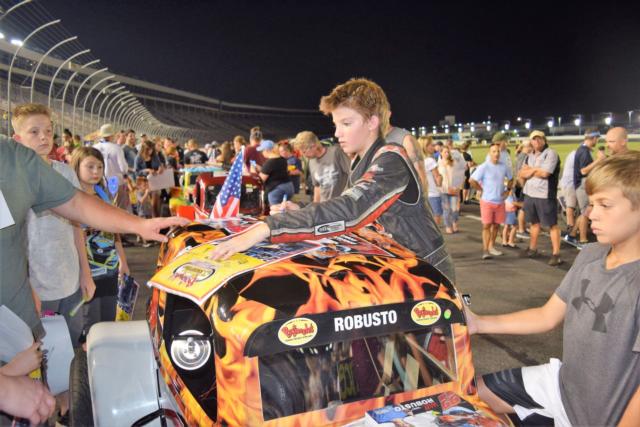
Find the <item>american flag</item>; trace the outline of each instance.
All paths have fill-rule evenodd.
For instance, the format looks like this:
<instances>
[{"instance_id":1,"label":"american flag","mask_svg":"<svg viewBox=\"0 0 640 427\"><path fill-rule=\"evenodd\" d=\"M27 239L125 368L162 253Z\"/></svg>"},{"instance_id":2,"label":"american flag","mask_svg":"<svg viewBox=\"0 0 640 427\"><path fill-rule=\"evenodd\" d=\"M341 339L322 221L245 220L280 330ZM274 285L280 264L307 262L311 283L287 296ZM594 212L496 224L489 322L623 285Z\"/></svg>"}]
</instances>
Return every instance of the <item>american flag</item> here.
<instances>
[{"instance_id":1,"label":"american flag","mask_svg":"<svg viewBox=\"0 0 640 427\"><path fill-rule=\"evenodd\" d=\"M241 191L244 150L244 146L241 151L236 157L228 175L217 197L210 216L211 219L232 218L238 216L241 196Z\"/></svg>"}]
</instances>

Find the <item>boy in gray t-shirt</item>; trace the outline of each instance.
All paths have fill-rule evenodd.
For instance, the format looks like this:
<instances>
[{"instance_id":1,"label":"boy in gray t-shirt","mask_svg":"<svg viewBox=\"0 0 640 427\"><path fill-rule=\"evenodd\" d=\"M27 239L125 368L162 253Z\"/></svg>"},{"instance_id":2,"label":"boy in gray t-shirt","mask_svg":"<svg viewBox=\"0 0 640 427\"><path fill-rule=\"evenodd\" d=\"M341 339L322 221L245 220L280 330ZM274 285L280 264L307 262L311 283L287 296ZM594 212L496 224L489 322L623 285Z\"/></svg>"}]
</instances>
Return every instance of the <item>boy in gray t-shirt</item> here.
<instances>
[{"instance_id":1,"label":"boy in gray t-shirt","mask_svg":"<svg viewBox=\"0 0 640 427\"><path fill-rule=\"evenodd\" d=\"M589 217L599 243L585 246L561 284L544 306L503 315L491 316L477 315L467 310L467 319L470 333L492 333L527 334L547 332L563 321L563 360L551 359L550 363L538 366L518 368L486 375L479 382L480 395L496 412L515 413L522 419L534 415L552 418L555 425L637 425L637 409L640 405L640 172L640 151L610 157L594 168L587 178L586 188L592 208Z\"/></svg>"}]
</instances>

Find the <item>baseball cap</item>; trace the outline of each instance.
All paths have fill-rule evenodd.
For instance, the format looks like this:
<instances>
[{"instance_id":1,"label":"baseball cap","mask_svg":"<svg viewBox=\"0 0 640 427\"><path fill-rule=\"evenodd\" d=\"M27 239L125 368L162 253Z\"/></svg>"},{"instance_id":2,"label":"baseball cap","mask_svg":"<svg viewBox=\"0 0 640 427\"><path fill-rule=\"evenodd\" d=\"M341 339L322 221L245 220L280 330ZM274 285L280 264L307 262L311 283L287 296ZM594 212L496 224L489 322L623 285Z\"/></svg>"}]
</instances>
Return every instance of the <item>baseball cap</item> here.
<instances>
[{"instance_id":1,"label":"baseball cap","mask_svg":"<svg viewBox=\"0 0 640 427\"><path fill-rule=\"evenodd\" d=\"M274 145L275 145L273 141L271 140L262 140L257 148L257 151L261 152L262 151L269 150L273 149Z\"/></svg>"},{"instance_id":2,"label":"baseball cap","mask_svg":"<svg viewBox=\"0 0 640 427\"><path fill-rule=\"evenodd\" d=\"M599 131L591 129L587 129L584 135L585 138L599 138L601 135Z\"/></svg>"},{"instance_id":3,"label":"baseball cap","mask_svg":"<svg viewBox=\"0 0 640 427\"><path fill-rule=\"evenodd\" d=\"M496 132L493 136L492 138L492 142L496 143L494 142L508 141L509 139L508 135L502 132Z\"/></svg>"},{"instance_id":4,"label":"baseball cap","mask_svg":"<svg viewBox=\"0 0 640 427\"><path fill-rule=\"evenodd\" d=\"M539 137L546 140L546 136L543 131L535 130L534 131L533 130L529 136L529 139L533 139L537 137Z\"/></svg>"}]
</instances>

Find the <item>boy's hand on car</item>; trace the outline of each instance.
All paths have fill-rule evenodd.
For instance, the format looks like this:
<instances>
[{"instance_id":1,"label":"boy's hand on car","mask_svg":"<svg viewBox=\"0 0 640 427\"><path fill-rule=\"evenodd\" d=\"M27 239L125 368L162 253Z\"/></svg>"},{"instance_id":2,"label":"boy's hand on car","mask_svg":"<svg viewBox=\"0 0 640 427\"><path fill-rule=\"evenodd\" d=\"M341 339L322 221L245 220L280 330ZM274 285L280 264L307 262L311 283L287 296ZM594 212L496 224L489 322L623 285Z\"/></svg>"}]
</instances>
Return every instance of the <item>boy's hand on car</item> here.
<instances>
[{"instance_id":1,"label":"boy's hand on car","mask_svg":"<svg viewBox=\"0 0 640 427\"><path fill-rule=\"evenodd\" d=\"M159 217L150 219L142 220L138 228L132 231L140 235L144 240L153 240L162 242L166 242L168 238L160 233L161 230L167 228L175 226L186 226L190 222L187 218L173 217L165 217L161 218Z\"/></svg>"},{"instance_id":2,"label":"boy's hand on car","mask_svg":"<svg viewBox=\"0 0 640 427\"><path fill-rule=\"evenodd\" d=\"M262 221L255 226L229 240L223 242L216 246L214 250L210 253L209 258L213 260L226 260L236 253L244 251L250 248L259 242L270 236L270 230L267 224Z\"/></svg>"}]
</instances>

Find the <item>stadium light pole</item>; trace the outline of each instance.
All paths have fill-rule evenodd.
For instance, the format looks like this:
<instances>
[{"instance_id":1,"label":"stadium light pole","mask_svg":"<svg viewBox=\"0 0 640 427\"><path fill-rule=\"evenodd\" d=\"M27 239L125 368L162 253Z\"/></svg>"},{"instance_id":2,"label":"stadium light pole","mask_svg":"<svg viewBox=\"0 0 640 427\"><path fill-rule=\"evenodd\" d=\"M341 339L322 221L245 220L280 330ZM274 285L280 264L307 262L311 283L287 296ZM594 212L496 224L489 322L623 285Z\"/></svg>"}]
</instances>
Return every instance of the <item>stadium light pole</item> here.
<instances>
[{"instance_id":1,"label":"stadium light pole","mask_svg":"<svg viewBox=\"0 0 640 427\"><path fill-rule=\"evenodd\" d=\"M97 64L101 60L97 59L87 63L83 65L71 75L65 84L62 95L61 118L60 116L61 128L61 132L64 128L64 117L65 111L66 95L71 82L80 71L91 65Z\"/></svg>"},{"instance_id":2,"label":"stadium light pole","mask_svg":"<svg viewBox=\"0 0 640 427\"><path fill-rule=\"evenodd\" d=\"M69 38L68 38L59 42L50 48L40 59L33 72L31 81L30 96L30 101L32 104L34 99L35 83L37 73L41 65L45 58L49 56L53 51L59 47L67 43L75 40L79 37L74 36Z\"/></svg>"},{"instance_id":3,"label":"stadium light pole","mask_svg":"<svg viewBox=\"0 0 640 427\"><path fill-rule=\"evenodd\" d=\"M91 106L90 113L90 120L93 121L94 109L96 103L102 93L106 94L105 98L100 105L112 94L125 89L125 86L120 86L114 89L109 93L106 90L121 83L117 81L103 87L99 92L98 92L93 101Z\"/></svg>"},{"instance_id":4,"label":"stadium light pole","mask_svg":"<svg viewBox=\"0 0 640 427\"><path fill-rule=\"evenodd\" d=\"M50 109L51 107L51 100L53 89L54 84L57 76L64 66L72 60L84 54L91 52L90 48L76 53L72 55L60 64L53 76L49 87L48 98L48 102L47 104Z\"/></svg>"},{"instance_id":5,"label":"stadium light pole","mask_svg":"<svg viewBox=\"0 0 640 427\"><path fill-rule=\"evenodd\" d=\"M134 96L129 92L131 91L124 91L119 93L112 97L110 101L107 104L105 108L104 114L102 117L102 122L106 123L110 123L110 118L109 111L112 105L114 105L116 101L121 101L122 99L126 99L132 96ZM99 116L100 118L100 113Z\"/></svg>"},{"instance_id":6,"label":"stadium light pole","mask_svg":"<svg viewBox=\"0 0 640 427\"><path fill-rule=\"evenodd\" d=\"M71 128L72 130L72 134L75 134L75 126L76 106L81 90L86 83L92 78L98 74L107 71L109 67L105 67L92 73L87 76L80 84L77 89L74 97L72 115L72 124Z\"/></svg>"},{"instance_id":7,"label":"stadium light pole","mask_svg":"<svg viewBox=\"0 0 640 427\"><path fill-rule=\"evenodd\" d=\"M105 77L94 84L91 87L88 91L84 99L82 110L82 119L81 117L83 129L85 129L86 131L85 122L85 114L87 107L87 103L90 96L94 89L101 84L106 81L110 79L115 78L115 75L110 75L106 77ZM118 82L114 82L112 85L118 84ZM105 88L109 86L108 84Z\"/></svg>"},{"instance_id":8,"label":"stadium light pole","mask_svg":"<svg viewBox=\"0 0 640 427\"><path fill-rule=\"evenodd\" d=\"M135 97L132 93L128 93L123 96L119 99L117 101L113 100L109 103L105 109L105 113L104 118L105 122L112 123L114 119L113 116L114 111L119 108L123 105L123 103L127 102L132 99L135 99Z\"/></svg>"},{"instance_id":9,"label":"stadium light pole","mask_svg":"<svg viewBox=\"0 0 640 427\"><path fill-rule=\"evenodd\" d=\"M99 125L104 121L101 119L102 113L102 108L107 100L113 95L112 99L109 102L109 104L114 100L121 96L123 96L130 93L130 92L126 90L122 91L116 90L118 91L114 91L105 97L98 108L97 117ZM124 86L122 86L122 89L124 89Z\"/></svg>"},{"instance_id":10,"label":"stadium light pole","mask_svg":"<svg viewBox=\"0 0 640 427\"><path fill-rule=\"evenodd\" d=\"M7 135L10 136L11 134L11 84L12 72L15 61L19 53L25 44L36 34L42 30L50 26L62 22L58 18L57 20L51 21L38 27L31 32L27 36L18 46L12 57L8 71L7 78Z\"/></svg>"}]
</instances>

